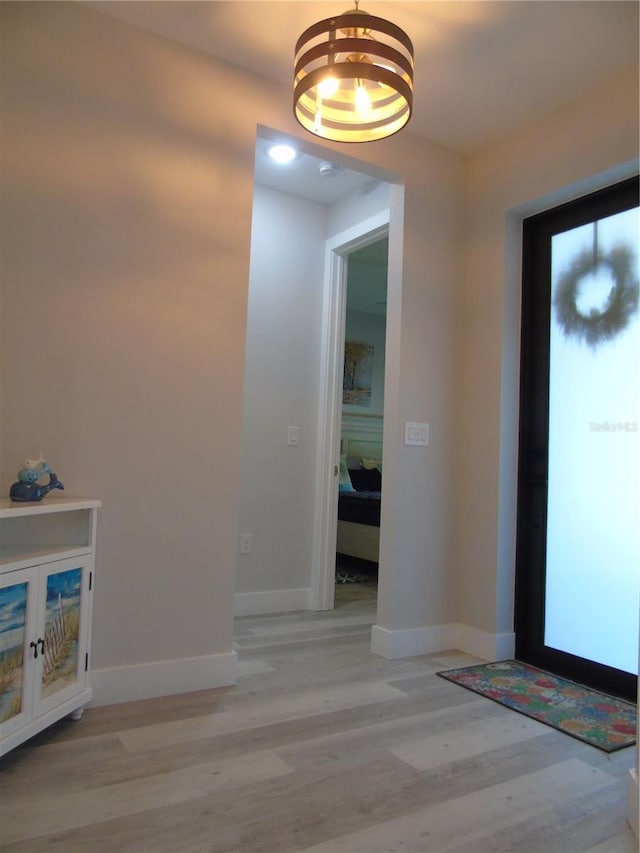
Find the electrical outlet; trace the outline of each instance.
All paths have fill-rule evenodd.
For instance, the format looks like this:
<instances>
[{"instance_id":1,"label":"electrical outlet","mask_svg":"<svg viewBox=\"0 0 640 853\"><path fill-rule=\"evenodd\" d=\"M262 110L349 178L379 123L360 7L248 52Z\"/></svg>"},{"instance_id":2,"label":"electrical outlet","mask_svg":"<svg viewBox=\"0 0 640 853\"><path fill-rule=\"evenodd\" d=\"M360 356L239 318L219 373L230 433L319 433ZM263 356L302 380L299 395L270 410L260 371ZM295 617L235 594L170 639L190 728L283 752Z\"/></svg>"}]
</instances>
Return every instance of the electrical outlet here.
<instances>
[{"instance_id":1,"label":"electrical outlet","mask_svg":"<svg viewBox=\"0 0 640 853\"><path fill-rule=\"evenodd\" d=\"M252 547L253 533L241 533L240 536L240 554L252 554Z\"/></svg>"}]
</instances>

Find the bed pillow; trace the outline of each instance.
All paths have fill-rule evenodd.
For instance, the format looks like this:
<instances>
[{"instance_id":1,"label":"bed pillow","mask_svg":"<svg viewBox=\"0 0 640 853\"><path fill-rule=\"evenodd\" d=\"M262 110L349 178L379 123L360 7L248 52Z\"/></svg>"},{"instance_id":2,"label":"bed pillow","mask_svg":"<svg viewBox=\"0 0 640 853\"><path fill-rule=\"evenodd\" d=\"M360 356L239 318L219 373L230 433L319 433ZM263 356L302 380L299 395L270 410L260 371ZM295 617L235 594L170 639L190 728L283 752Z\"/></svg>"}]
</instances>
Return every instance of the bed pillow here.
<instances>
[{"instance_id":1,"label":"bed pillow","mask_svg":"<svg viewBox=\"0 0 640 853\"><path fill-rule=\"evenodd\" d=\"M362 467L355 469L350 469L349 473L351 482L356 491L380 492L382 477L380 472L376 468L368 469Z\"/></svg>"},{"instance_id":2,"label":"bed pillow","mask_svg":"<svg viewBox=\"0 0 640 853\"><path fill-rule=\"evenodd\" d=\"M354 492L355 489L352 483L349 470L347 466L346 454L340 456L339 479L339 492L343 493L348 492Z\"/></svg>"},{"instance_id":3,"label":"bed pillow","mask_svg":"<svg viewBox=\"0 0 640 853\"><path fill-rule=\"evenodd\" d=\"M370 458L361 457L361 467L362 467L368 470L376 469L380 472L382 472L382 461Z\"/></svg>"}]
</instances>

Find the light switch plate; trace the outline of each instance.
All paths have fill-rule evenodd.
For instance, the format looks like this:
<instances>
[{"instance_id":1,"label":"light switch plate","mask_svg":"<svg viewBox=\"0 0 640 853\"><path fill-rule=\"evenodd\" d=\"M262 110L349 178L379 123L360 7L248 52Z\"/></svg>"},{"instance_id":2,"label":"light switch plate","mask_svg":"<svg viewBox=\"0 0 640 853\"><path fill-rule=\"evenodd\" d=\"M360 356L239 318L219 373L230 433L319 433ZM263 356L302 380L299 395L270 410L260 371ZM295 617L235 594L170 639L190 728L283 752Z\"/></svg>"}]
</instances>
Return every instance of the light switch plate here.
<instances>
[{"instance_id":1,"label":"light switch plate","mask_svg":"<svg viewBox=\"0 0 640 853\"><path fill-rule=\"evenodd\" d=\"M428 446L429 442L429 424L420 422L405 422L405 430L404 443L408 446Z\"/></svg>"},{"instance_id":2,"label":"light switch plate","mask_svg":"<svg viewBox=\"0 0 640 853\"><path fill-rule=\"evenodd\" d=\"M288 446L299 446L299 426L288 426L287 441Z\"/></svg>"}]
</instances>

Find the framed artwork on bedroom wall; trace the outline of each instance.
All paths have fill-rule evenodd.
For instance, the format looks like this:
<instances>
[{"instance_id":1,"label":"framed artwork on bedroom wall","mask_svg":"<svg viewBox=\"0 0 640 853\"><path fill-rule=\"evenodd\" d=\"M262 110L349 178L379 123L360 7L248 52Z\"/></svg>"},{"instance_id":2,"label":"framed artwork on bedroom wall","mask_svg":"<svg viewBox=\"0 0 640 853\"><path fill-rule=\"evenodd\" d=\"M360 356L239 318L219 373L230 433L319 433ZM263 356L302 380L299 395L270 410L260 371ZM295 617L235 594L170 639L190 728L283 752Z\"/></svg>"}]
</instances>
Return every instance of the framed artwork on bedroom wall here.
<instances>
[{"instance_id":1,"label":"framed artwork on bedroom wall","mask_svg":"<svg viewBox=\"0 0 640 853\"><path fill-rule=\"evenodd\" d=\"M345 346L343 388L343 405L365 407L371 407L371 402L374 352L374 347L368 343L346 341Z\"/></svg>"}]
</instances>

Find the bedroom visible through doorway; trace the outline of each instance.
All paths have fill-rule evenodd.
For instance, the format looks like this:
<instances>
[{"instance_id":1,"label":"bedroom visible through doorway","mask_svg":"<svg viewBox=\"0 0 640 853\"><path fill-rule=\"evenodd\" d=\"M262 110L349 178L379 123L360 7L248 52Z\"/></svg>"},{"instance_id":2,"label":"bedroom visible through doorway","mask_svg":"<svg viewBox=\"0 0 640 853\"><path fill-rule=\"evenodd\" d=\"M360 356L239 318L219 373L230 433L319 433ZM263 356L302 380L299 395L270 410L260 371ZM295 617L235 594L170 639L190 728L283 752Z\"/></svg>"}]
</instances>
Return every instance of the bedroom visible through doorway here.
<instances>
[{"instance_id":1,"label":"bedroom visible through doorway","mask_svg":"<svg viewBox=\"0 0 640 853\"><path fill-rule=\"evenodd\" d=\"M383 469L382 458L388 254L388 234L350 253L347 258L343 385L340 427L340 470L336 546L336 607L344 600L368 599L376 597L379 553L380 513Z\"/></svg>"}]
</instances>

